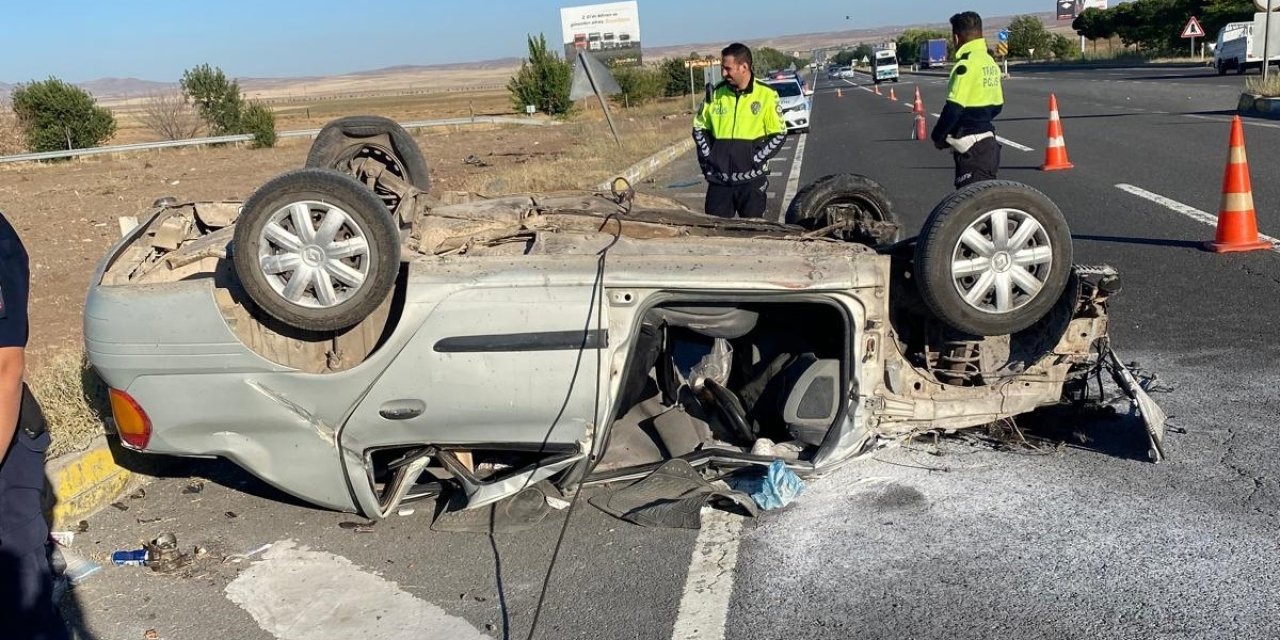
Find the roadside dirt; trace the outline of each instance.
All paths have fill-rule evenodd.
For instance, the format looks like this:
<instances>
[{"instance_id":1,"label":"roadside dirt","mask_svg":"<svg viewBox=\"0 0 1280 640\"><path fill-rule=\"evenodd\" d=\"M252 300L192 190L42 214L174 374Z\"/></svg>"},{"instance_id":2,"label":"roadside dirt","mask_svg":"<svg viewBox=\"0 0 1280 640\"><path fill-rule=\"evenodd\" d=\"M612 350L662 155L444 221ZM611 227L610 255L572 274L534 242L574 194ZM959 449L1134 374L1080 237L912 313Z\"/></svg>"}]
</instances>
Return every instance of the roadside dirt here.
<instances>
[{"instance_id":1,"label":"roadside dirt","mask_svg":"<svg viewBox=\"0 0 1280 640\"><path fill-rule=\"evenodd\" d=\"M32 271L30 369L38 368L49 355L80 347L83 303L93 268L119 236L119 217L143 215L158 197L173 196L180 200L242 200L271 176L303 165L311 140L284 140L278 148L259 150L231 147L157 151L55 164L27 164L0 166L0 208L20 233L29 251ZM416 136L432 170L432 192L502 186L512 189L585 187L680 138L689 126L678 106L668 104L625 114L623 128L635 131L635 142L619 150L597 141L606 135L586 113L579 122L553 127L517 127L432 130ZM464 163L470 155L482 160L485 166ZM576 169L583 164L593 166L593 173ZM541 169L531 177L529 167Z\"/></svg>"}]
</instances>

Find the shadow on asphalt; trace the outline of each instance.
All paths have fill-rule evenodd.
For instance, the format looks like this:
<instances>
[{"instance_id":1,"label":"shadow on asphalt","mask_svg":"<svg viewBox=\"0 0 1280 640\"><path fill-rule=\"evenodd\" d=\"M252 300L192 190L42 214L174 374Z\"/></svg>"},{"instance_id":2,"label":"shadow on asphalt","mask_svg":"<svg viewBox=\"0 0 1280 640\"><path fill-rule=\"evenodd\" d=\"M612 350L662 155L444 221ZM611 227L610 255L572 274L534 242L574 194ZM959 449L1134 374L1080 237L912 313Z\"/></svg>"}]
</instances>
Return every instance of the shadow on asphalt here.
<instances>
[{"instance_id":1,"label":"shadow on asphalt","mask_svg":"<svg viewBox=\"0 0 1280 640\"><path fill-rule=\"evenodd\" d=\"M212 459L189 458L154 454L142 454L125 449L114 440L109 441L116 463L130 471L159 478L177 479L190 478L202 479L247 494L273 502L279 502L310 509L329 511L294 497L275 488L228 460L222 458Z\"/></svg>"},{"instance_id":2,"label":"shadow on asphalt","mask_svg":"<svg viewBox=\"0 0 1280 640\"><path fill-rule=\"evenodd\" d=\"M1069 408L1048 408L1018 418L1018 425L1029 440L1057 444L1068 448L1094 452L1120 459L1149 462L1148 452L1151 446L1144 424L1139 417L1111 412L1105 409L1082 411Z\"/></svg>"},{"instance_id":3,"label":"shadow on asphalt","mask_svg":"<svg viewBox=\"0 0 1280 640\"><path fill-rule=\"evenodd\" d=\"M1077 241L1086 241L1125 244L1149 246L1161 246L1165 247L1199 249L1203 248L1204 243L1195 241L1128 237L1085 235L1074 235L1073 239Z\"/></svg>"}]
</instances>

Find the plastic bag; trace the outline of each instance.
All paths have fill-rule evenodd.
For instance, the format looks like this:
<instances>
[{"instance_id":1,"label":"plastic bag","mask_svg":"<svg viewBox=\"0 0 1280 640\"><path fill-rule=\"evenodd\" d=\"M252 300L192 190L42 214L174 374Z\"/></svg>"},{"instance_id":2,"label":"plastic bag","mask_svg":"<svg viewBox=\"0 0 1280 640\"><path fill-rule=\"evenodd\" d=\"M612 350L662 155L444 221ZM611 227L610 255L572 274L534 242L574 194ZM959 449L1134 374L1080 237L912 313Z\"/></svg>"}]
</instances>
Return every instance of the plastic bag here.
<instances>
[{"instance_id":1,"label":"plastic bag","mask_svg":"<svg viewBox=\"0 0 1280 640\"><path fill-rule=\"evenodd\" d=\"M774 460L763 474L753 474L742 478L732 484L733 488L749 494L753 501L763 510L776 510L786 506L803 493L805 486L802 480L780 460Z\"/></svg>"}]
</instances>

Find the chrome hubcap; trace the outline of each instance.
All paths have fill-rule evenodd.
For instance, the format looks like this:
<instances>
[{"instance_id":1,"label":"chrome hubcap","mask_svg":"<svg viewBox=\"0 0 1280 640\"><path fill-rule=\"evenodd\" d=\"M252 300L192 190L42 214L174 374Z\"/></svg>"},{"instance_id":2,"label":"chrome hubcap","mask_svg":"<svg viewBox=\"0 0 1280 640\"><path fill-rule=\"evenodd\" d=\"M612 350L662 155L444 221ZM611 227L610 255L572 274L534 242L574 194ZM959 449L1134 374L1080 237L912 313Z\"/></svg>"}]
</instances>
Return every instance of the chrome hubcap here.
<instances>
[{"instance_id":1,"label":"chrome hubcap","mask_svg":"<svg viewBox=\"0 0 1280 640\"><path fill-rule=\"evenodd\" d=\"M969 306L984 313L1001 314L1012 312L1030 303L1039 293L1053 267L1052 246L1045 228L1028 213L1015 209L997 209L985 214L965 229L954 249L952 261L952 277L958 293Z\"/></svg>"},{"instance_id":2,"label":"chrome hubcap","mask_svg":"<svg viewBox=\"0 0 1280 640\"><path fill-rule=\"evenodd\" d=\"M334 307L348 300L358 292L369 276L370 258L367 238L352 216L336 205L313 201L302 201L284 206L270 216L259 237L259 263L268 283L276 293L291 303L307 308L320 309Z\"/></svg>"}]
</instances>

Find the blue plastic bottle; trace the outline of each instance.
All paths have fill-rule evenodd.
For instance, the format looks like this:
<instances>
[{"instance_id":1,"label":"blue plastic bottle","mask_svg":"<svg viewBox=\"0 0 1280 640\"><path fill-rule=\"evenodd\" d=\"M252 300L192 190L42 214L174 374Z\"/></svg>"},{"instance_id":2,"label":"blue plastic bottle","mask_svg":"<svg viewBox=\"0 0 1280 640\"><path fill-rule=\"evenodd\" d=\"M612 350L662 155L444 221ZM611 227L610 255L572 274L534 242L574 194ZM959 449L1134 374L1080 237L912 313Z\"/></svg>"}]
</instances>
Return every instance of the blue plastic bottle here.
<instances>
[{"instance_id":1,"label":"blue plastic bottle","mask_svg":"<svg viewBox=\"0 0 1280 640\"><path fill-rule=\"evenodd\" d=\"M138 549L130 551L117 551L112 554L112 562L118 566L144 566L147 558L147 553L146 549Z\"/></svg>"}]
</instances>

